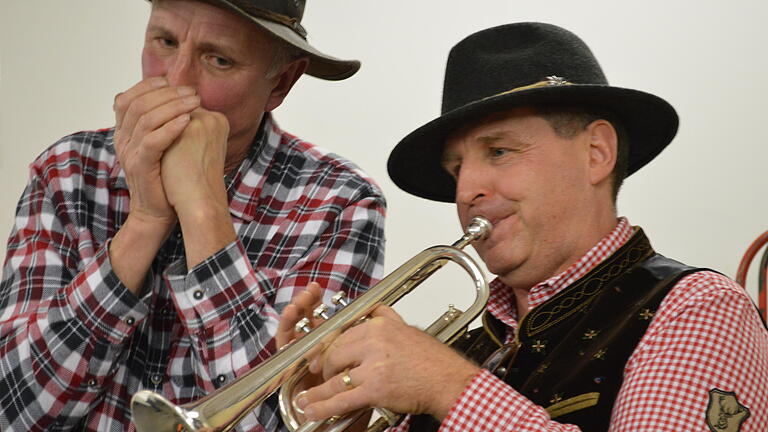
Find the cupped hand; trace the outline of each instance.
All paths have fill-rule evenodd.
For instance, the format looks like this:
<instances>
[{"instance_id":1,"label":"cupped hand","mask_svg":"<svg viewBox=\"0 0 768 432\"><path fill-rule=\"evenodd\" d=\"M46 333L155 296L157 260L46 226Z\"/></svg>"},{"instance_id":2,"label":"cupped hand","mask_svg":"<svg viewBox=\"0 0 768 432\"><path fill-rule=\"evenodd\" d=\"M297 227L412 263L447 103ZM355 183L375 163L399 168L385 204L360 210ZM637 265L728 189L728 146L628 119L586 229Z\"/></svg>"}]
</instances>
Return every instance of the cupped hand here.
<instances>
[{"instance_id":1,"label":"cupped hand","mask_svg":"<svg viewBox=\"0 0 768 432\"><path fill-rule=\"evenodd\" d=\"M161 177L161 161L164 153L188 125L191 112L200 106L200 99L191 87L171 87L162 76L143 80L124 92L116 95L113 108L116 120L114 143L118 160L124 171L131 199L130 217L141 219L153 224L172 226L176 219L174 211L166 197Z\"/></svg>"},{"instance_id":2,"label":"cupped hand","mask_svg":"<svg viewBox=\"0 0 768 432\"><path fill-rule=\"evenodd\" d=\"M228 119L220 113L198 108L192 112L187 125L173 142L164 151L159 165L162 183L169 205L179 214L184 211L190 211L211 206L227 213L228 199L224 182L224 170L229 130Z\"/></svg>"}]
</instances>

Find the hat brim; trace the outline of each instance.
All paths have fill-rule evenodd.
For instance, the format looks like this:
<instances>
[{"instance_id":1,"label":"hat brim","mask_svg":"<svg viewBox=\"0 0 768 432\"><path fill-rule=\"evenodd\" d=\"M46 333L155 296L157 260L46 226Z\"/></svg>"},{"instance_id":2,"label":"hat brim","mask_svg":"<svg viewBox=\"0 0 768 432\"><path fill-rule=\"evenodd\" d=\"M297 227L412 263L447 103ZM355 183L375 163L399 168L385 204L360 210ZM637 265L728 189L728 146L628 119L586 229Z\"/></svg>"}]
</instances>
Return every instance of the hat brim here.
<instances>
[{"instance_id":1,"label":"hat brim","mask_svg":"<svg viewBox=\"0 0 768 432\"><path fill-rule=\"evenodd\" d=\"M455 181L443 168L441 162L443 147L448 137L459 128L494 113L518 107L545 104L591 106L600 107L614 114L621 123L629 137L628 175L632 174L656 157L669 143L675 135L678 127L678 117L673 107L663 99L651 94L631 89L599 85L562 85L536 88L493 96L463 106L448 112L410 133L397 144L389 156L387 167L389 175L396 185L408 193L431 200L446 202L455 202Z\"/></svg>"},{"instance_id":2,"label":"hat brim","mask_svg":"<svg viewBox=\"0 0 768 432\"><path fill-rule=\"evenodd\" d=\"M318 50L312 46L304 39L292 30L285 26L265 19L244 15L248 19L259 25L273 35L289 43L304 52L309 56L309 63L306 73L315 77L327 80L342 80L352 76L359 70L361 65L359 61L355 60L342 60L324 53Z\"/></svg>"}]
</instances>

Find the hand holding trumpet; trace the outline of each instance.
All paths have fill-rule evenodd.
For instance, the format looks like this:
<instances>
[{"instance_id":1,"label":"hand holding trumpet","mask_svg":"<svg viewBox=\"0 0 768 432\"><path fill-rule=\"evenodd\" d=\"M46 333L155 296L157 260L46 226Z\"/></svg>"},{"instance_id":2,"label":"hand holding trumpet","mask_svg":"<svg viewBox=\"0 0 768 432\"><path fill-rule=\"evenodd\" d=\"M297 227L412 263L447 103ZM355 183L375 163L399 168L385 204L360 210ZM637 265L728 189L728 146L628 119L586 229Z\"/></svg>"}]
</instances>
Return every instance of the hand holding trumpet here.
<instances>
[{"instance_id":1,"label":"hand holding trumpet","mask_svg":"<svg viewBox=\"0 0 768 432\"><path fill-rule=\"evenodd\" d=\"M386 408L394 412L417 414L426 413L442 419L474 376L480 371L479 367L423 331L406 323L392 308L380 305L373 311L368 320L345 331L310 363L310 373L322 376L322 384L312 387L295 401L309 420L319 420L370 407ZM307 290L297 295L284 310L278 331L278 344L281 345L301 336L294 333L293 327L303 316L315 321L310 312L320 303L320 286L312 282Z\"/></svg>"}]
</instances>

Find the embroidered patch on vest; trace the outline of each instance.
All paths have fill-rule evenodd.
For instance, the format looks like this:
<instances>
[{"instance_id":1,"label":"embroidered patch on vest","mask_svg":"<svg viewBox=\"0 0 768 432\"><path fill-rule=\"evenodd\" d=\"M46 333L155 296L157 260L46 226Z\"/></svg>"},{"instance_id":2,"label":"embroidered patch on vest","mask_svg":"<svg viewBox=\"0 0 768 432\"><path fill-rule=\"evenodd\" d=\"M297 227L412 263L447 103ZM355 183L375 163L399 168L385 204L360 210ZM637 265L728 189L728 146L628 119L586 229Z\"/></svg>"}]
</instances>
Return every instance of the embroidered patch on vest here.
<instances>
[{"instance_id":1,"label":"embroidered patch on vest","mask_svg":"<svg viewBox=\"0 0 768 432\"><path fill-rule=\"evenodd\" d=\"M743 423L750 415L750 410L739 402L735 393L723 391L715 388L709 391L709 399L706 416L707 424L711 432L739 432Z\"/></svg>"}]
</instances>

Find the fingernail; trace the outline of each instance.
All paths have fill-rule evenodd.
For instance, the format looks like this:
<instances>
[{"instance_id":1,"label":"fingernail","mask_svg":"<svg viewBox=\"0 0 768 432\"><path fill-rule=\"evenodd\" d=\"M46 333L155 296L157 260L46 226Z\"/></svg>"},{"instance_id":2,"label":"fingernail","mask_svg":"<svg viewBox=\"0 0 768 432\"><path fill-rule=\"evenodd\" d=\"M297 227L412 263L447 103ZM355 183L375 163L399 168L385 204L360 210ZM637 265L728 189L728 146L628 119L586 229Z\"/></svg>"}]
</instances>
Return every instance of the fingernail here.
<instances>
[{"instance_id":1,"label":"fingernail","mask_svg":"<svg viewBox=\"0 0 768 432\"><path fill-rule=\"evenodd\" d=\"M150 80L150 84L154 87L157 88L166 86L168 83L165 77L155 77Z\"/></svg>"},{"instance_id":2,"label":"fingernail","mask_svg":"<svg viewBox=\"0 0 768 432\"><path fill-rule=\"evenodd\" d=\"M307 397L302 395L297 399L296 404L300 409L304 409L308 404L308 400Z\"/></svg>"},{"instance_id":3,"label":"fingernail","mask_svg":"<svg viewBox=\"0 0 768 432\"><path fill-rule=\"evenodd\" d=\"M196 96L188 96L183 98L182 100L185 104L190 105L196 105L198 104L200 100L198 96L194 95Z\"/></svg>"},{"instance_id":4,"label":"fingernail","mask_svg":"<svg viewBox=\"0 0 768 432\"><path fill-rule=\"evenodd\" d=\"M180 96L187 96L194 95L196 91L192 88L187 86L182 86L177 88L177 91Z\"/></svg>"},{"instance_id":5,"label":"fingernail","mask_svg":"<svg viewBox=\"0 0 768 432\"><path fill-rule=\"evenodd\" d=\"M311 421L314 421L321 420L317 418L316 411L313 407L308 409L304 409L304 415L307 419Z\"/></svg>"},{"instance_id":6,"label":"fingernail","mask_svg":"<svg viewBox=\"0 0 768 432\"><path fill-rule=\"evenodd\" d=\"M183 114L175 119L176 122L181 123L185 123L189 121L190 119L190 115L188 114Z\"/></svg>"}]
</instances>

